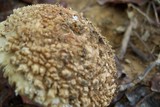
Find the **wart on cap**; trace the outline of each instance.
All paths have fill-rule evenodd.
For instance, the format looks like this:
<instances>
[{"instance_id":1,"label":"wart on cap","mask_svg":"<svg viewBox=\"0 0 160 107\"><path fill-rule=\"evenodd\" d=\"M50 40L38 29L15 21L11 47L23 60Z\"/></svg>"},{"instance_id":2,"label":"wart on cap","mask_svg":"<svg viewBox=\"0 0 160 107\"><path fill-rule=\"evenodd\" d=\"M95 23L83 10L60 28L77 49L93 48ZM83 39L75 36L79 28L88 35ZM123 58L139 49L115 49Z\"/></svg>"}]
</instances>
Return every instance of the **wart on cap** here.
<instances>
[{"instance_id":1,"label":"wart on cap","mask_svg":"<svg viewBox=\"0 0 160 107\"><path fill-rule=\"evenodd\" d=\"M38 103L43 105L46 107L103 107L108 106L114 96L117 85L115 82L116 78L116 71L114 59L114 54L110 46L107 41L103 39L101 35L95 27L88 21L76 12L70 9L67 9L60 6L45 4L39 4L21 8L14 10L13 14L8 17L5 21L0 23L0 62L4 69L4 76L8 78L9 83L15 87L15 91L17 94L24 95Z\"/></svg>"}]
</instances>

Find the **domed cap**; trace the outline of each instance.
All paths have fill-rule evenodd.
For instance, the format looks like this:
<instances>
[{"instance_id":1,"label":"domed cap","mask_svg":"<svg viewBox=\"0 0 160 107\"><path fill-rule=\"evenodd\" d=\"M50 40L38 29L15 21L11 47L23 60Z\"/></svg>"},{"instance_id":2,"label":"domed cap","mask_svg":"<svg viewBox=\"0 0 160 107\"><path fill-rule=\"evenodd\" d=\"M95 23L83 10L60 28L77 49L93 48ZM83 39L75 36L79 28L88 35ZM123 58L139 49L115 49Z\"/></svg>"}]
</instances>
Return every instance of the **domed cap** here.
<instances>
[{"instance_id":1,"label":"domed cap","mask_svg":"<svg viewBox=\"0 0 160 107\"><path fill-rule=\"evenodd\" d=\"M38 103L43 105L47 107L103 107L108 106L112 99L114 95L117 85L115 82L116 78L116 72L113 52L110 46L107 41L103 39L101 35L93 25L89 21L73 10L64 8L60 6L45 4L38 4L17 9L13 11L13 14L8 17L6 21L0 23L0 44L1 48L0 57L1 57L0 62L4 69L4 76L7 77L10 84L15 86L15 91L17 94L24 95Z\"/></svg>"}]
</instances>

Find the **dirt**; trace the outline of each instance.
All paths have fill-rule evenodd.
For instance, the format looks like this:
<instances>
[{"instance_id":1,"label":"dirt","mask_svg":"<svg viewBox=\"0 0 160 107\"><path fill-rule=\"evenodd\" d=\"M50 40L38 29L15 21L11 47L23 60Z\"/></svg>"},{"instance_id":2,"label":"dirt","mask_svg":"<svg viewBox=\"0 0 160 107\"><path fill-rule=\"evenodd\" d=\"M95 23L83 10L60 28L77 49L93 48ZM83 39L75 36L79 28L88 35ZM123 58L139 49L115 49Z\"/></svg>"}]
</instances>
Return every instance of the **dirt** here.
<instances>
[{"instance_id":1,"label":"dirt","mask_svg":"<svg viewBox=\"0 0 160 107\"><path fill-rule=\"evenodd\" d=\"M116 57L119 54L124 36L124 34L130 22L130 20L128 17L127 10L129 10L127 4L110 4L100 5L94 0L57 0L57 2L61 2L62 4L75 10L82 14L92 22L100 30L102 34L109 42L112 46L112 47L115 51ZM150 64L157 59L157 57L160 52L160 34L159 27L158 27L154 24L150 24L147 20L141 13L136 10L133 9L132 13L134 13L136 18L137 18L138 25L136 29L133 29L133 31L131 34L130 42L134 43L135 48L139 50L142 54L141 56L136 53L131 46L128 46L127 51L125 55L123 60L119 60L122 67L121 73L122 72L126 76L128 80L124 79L124 80L126 80L121 83L130 82L138 77L138 75L142 74L145 70L149 64ZM155 67L144 79L142 83L143 84L150 82L153 77L155 74L159 69L158 67ZM153 9L150 9L149 14L149 15L154 21L156 20L154 14ZM141 9L139 10L145 11L149 8L145 5L137 8ZM21 1L20 3L12 7L16 7L23 4ZM2 16L2 12L1 10L1 14L0 18L4 16ZM139 37L134 33L133 32L136 32ZM143 39L143 42L140 40ZM116 30L119 29L121 30ZM142 100L141 103L143 102Z\"/></svg>"},{"instance_id":2,"label":"dirt","mask_svg":"<svg viewBox=\"0 0 160 107\"><path fill-rule=\"evenodd\" d=\"M122 26L127 27L128 23L129 25L129 20L126 11L127 7L128 6L123 4L119 5L107 4L102 6L98 4L95 0L78 1L68 0L68 2L69 6L73 8L75 10L81 12L83 12L84 16L86 17L90 20L98 27L102 34L110 43L115 51L116 54L118 55L121 45L121 42L123 38L123 33L117 33L116 29ZM139 58L135 55L133 53L129 47L128 50L123 61L122 61L124 68L125 73L132 79L130 80L134 79L137 75L141 74L149 63L150 62L144 62ZM158 37L152 37L151 35L151 41L147 41L147 44L149 47L151 51L155 45L155 44L151 43L154 41L158 45L160 42L159 43L160 38ZM133 36L133 41L136 46L137 47L142 50L145 51L143 45L138 38L134 37ZM144 17L138 16L142 18ZM154 40L155 38L156 40L156 41ZM149 25L148 26L149 28Z\"/></svg>"}]
</instances>

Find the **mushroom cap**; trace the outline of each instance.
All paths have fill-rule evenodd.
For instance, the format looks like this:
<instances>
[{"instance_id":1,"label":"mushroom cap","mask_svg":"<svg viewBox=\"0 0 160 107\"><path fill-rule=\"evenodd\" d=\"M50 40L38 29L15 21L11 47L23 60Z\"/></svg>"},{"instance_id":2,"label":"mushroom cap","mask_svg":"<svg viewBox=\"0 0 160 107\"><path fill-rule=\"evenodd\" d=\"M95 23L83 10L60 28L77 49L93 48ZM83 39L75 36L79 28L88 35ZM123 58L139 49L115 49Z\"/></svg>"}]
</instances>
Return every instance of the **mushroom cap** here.
<instances>
[{"instance_id":1,"label":"mushroom cap","mask_svg":"<svg viewBox=\"0 0 160 107\"><path fill-rule=\"evenodd\" d=\"M40 4L36 5L28 6L21 8L15 9L12 15L9 16L5 21L0 23L0 44L1 48L0 57L1 57L0 62L4 69L4 76L8 78L9 83L15 87L15 91L17 94L24 95L36 102L43 105L47 107L103 107L108 106L112 99L115 93L117 86L116 81L116 70L114 58L114 53L109 44L101 35L97 29L93 26L91 22L84 18L76 12L70 9L64 8L60 6L47 4Z\"/></svg>"}]
</instances>

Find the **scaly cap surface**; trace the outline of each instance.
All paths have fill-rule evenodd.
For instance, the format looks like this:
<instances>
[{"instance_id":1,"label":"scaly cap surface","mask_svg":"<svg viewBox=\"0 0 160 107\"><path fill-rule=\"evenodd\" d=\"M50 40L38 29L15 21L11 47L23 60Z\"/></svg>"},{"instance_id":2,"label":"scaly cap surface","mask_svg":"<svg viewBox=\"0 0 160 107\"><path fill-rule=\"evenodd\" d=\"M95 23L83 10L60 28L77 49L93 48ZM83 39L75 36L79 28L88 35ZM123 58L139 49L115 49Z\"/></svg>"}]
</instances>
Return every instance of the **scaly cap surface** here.
<instances>
[{"instance_id":1,"label":"scaly cap surface","mask_svg":"<svg viewBox=\"0 0 160 107\"><path fill-rule=\"evenodd\" d=\"M1 50L0 55L1 59L0 62L3 67L4 65L4 76L8 78L10 84L15 86L15 92L18 94L25 95L32 99L36 102L48 107L104 107L108 105L111 101L115 92L117 86L115 82L116 76L116 72L114 59L114 55L110 45L103 39L101 35L92 24L76 12L72 10L64 8L59 6L46 4L39 4L21 8L14 10L13 14L8 17L6 21L0 23L0 42Z\"/></svg>"}]
</instances>

